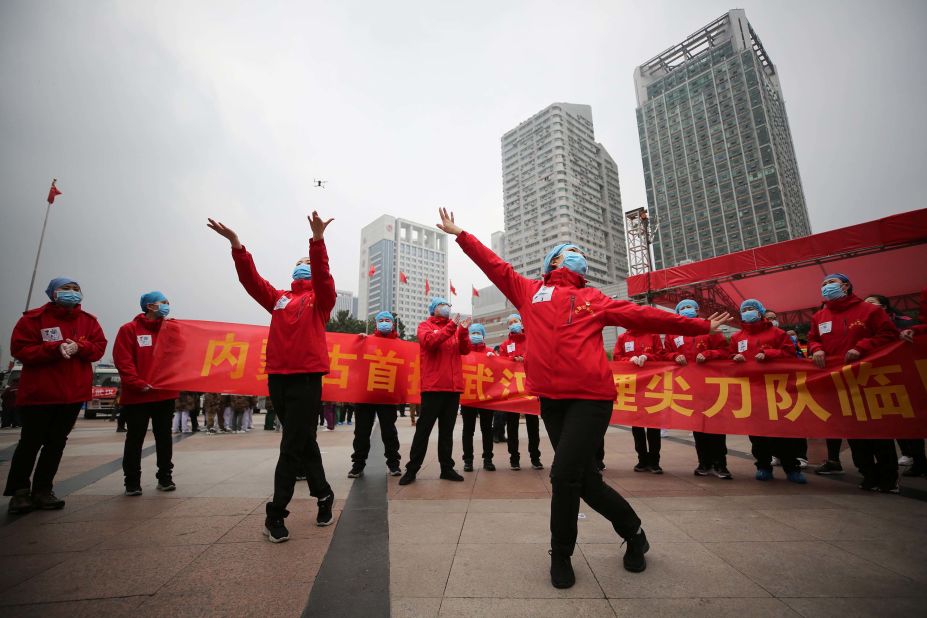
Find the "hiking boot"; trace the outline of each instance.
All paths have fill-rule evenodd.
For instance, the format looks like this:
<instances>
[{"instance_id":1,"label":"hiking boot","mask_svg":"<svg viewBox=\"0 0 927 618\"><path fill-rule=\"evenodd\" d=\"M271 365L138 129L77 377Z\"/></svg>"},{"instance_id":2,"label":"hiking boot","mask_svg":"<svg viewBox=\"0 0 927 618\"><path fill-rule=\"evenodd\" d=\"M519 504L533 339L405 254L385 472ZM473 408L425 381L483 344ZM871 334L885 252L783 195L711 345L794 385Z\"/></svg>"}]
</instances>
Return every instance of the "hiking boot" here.
<instances>
[{"instance_id":1,"label":"hiking boot","mask_svg":"<svg viewBox=\"0 0 927 618\"><path fill-rule=\"evenodd\" d=\"M22 489L16 491L14 495L10 499L8 507L8 513L13 514L24 514L32 511L35 507L31 497L31 493L29 489Z\"/></svg>"},{"instance_id":2,"label":"hiking boot","mask_svg":"<svg viewBox=\"0 0 927 618\"><path fill-rule=\"evenodd\" d=\"M711 474L711 470L709 468L699 465L694 471L694 476L703 476L701 477L707 476Z\"/></svg>"},{"instance_id":3,"label":"hiking boot","mask_svg":"<svg viewBox=\"0 0 927 618\"><path fill-rule=\"evenodd\" d=\"M484 470L489 471L496 471L496 468L491 460L484 460L483 467Z\"/></svg>"},{"instance_id":4,"label":"hiking boot","mask_svg":"<svg viewBox=\"0 0 927 618\"><path fill-rule=\"evenodd\" d=\"M721 466L719 467L714 467L713 471L716 477L723 480L732 480L732 475L726 467L727 466Z\"/></svg>"},{"instance_id":5,"label":"hiking boot","mask_svg":"<svg viewBox=\"0 0 927 618\"><path fill-rule=\"evenodd\" d=\"M759 481L769 481L774 478L772 469L766 468L757 468L755 475L755 479Z\"/></svg>"},{"instance_id":6,"label":"hiking boot","mask_svg":"<svg viewBox=\"0 0 927 618\"><path fill-rule=\"evenodd\" d=\"M64 500L60 499L51 491L34 493L32 499L35 508L42 510L58 510L64 508L65 504Z\"/></svg>"},{"instance_id":7,"label":"hiking boot","mask_svg":"<svg viewBox=\"0 0 927 618\"><path fill-rule=\"evenodd\" d=\"M630 539L626 540L627 548L623 560L624 567L627 571L634 572L643 572L646 568L645 552L649 551L650 547L643 529L640 529L637 534Z\"/></svg>"},{"instance_id":8,"label":"hiking boot","mask_svg":"<svg viewBox=\"0 0 927 618\"><path fill-rule=\"evenodd\" d=\"M289 533L284 523L284 517L266 515L265 520L263 533L271 543L281 543L289 540Z\"/></svg>"},{"instance_id":9,"label":"hiking boot","mask_svg":"<svg viewBox=\"0 0 927 618\"><path fill-rule=\"evenodd\" d=\"M554 587L560 589L564 589L572 587L575 583L575 574L572 567L570 556L549 550L549 554L551 557L551 565L550 570L551 582Z\"/></svg>"},{"instance_id":10,"label":"hiking boot","mask_svg":"<svg viewBox=\"0 0 927 618\"><path fill-rule=\"evenodd\" d=\"M795 470L787 473L787 480L793 483L800 484L807 484L807 479L803 473L799 470Z\"/></svg>"},{"instance_id":11,"label":"hiking boot","mask_svg":"<svg viewBox=\"0 0 927 618\"><path fill-rule=\"evenodd\" d=\"M327 497L317 500L318 510L316 524L320 527L330 526L334 521L332 510L334 499L334 494L330 493Z\"/></svg>"},{"instance_id":12,"label":"hiking boot","mask_svg":"<svg viewBox=\"0 0 927 618\"><path fill-rule=\"evenodd\" d=\"M663 474L664 472L662 468L659 464L653 464L649 467L649 471L654 474Z\"/></svg>"},{"instance_id":13,"label":"hiking boot","mask_svg":"<svg viewBox=\"0 0 927 618\"><path fill-rule=\"evenodd\" d=\"M389 472L387 473L391 476L401 476L402 472L398 465L396 466L389 467Z\"/></svg>"},{"instance_id":14,"label":"hiking boot","mask_svg":"<svg viewBox=\"0 0 927 618\"><path fill-rule=\"evenodd\" d=\"M464 472L472 472L474 468L473 469L473 465L472 460L465 460L464 463L464 469L463 467Z\"/></svg>"},{"instance_id":15,"label":"hiking boot","mask_svg":"<svg viewBox=\"0 0 927 618\"><path fill-rule=\"evenodd\" d=\"M410 484L416 481L416 473L411 471L407 469L405 473L400 480L398 484L402 486Z\"/></svg>"},{"instance_id":16,"label":"hiking boot","mask_svg":"<svg viewBox=\"0 0 927 618\"><path fill-rule=\"evenodd\" d=\"M541 470L545 468L539 459L533 459L531 462L532 469L537 470Z\"/></svg>"},{"instance_id":17,"label":"hiking boot","mask_svg":"<svg viewBox=\"0 0 927 618\"><path fill-rule=\"evenodd\" d=\"M638 462L638 464L634 466L633 471L638 472L647 472L649 471L649 467L646 463L642 462Z\"/></svg>"},{"instance_id":18,"label":"hiking boot","mask_svg":"<svg viewBox=\"0 0 927 618\"><path fill-rule=\"evenodd\" d=\"M164 481L159 481L156 488L158 491L167 492L176 490L176 486L171 479Z\"/></svg>"},{"instance_id":19,"label":"hiking boot","mask_svg":"<svg viewBox=\"0 0 927 618\"><path fill-rule=\"evenodd\" d=\"M126 487L125 491L125 495L131 497L138 496L142 496L143 492L140 486L135 486L133 487Z\"/></svg>"},{"instance_id":20,"label":"hiking boot","mask_svg":"<svg viewBox=\"0 0 927 618\"><path fill-rule=\"evenodd\" d=\"M364 474L364 466L359 464L355 463L350 470L348 474L348 478L358 478Z\"/></svg>"},{"instance_id":21,"label":"hiking boot","mask_svg":"<svg viewBox=\"0 0 927 618\"><path fill-rule=\"evenodd\" d=\"M458 482L461 482L465 480L463 476L462 476L453 469L449 469L440 473L440 479Z\"/></svg>"},{"instance_id":22,"label":"hiking boot","mask_svg":"<svg viewBox=\"0 0 927 618\"><path fill-rule=\"evenodd\" d=\"M815 469L815 473L821 475L841 475L845 473L840 462L827 460L826 462Z\"/></svg>"}]
</instances>

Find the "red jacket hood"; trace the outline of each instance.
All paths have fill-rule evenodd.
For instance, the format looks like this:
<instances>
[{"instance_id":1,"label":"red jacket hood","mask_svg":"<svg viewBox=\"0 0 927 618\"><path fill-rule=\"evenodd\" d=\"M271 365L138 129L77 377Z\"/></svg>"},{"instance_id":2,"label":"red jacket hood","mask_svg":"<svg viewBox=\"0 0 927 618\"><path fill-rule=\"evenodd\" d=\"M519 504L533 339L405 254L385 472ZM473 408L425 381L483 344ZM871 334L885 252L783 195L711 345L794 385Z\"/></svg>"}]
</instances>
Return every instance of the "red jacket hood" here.
<instances>
[{"instance_id":1,"label":"red jacket hood","mask_svg":"<svg viewBox=\"0 0 927 618\"><path fill-rule=\"evenodd\" d=\"M295 293L302 293L310 291L314 291L313 283L311 279L294 279L291 283L291 291Z\"/></svg>"},{"instance_id":2,"label":"red jacket hood","mask_svg":"<svg viewBox=\"0 0 927 618\"><path fill-rule=\"evenodd\" d=\"M566 268L561 267L544 275L544 283L548 285L556 285L582 288L586 287L586 279L582 276Z\"/></svg>"},{"instance_id":3,"label":"red jacket hood","mask_svg":"<svg viewBox=\"0 0 927 618\"><path fill-rule=\"evenodd\" d=\"M773 327L772 323L764 319L761 319L755 322L749 323L741 321L741 329L746 332L752 334L759 334Z\"/></svg>"},{"instance_id":4,"label":"red jacket hood","mask_svg":"<svg viewBox=\"0 0 927 618\"><path fill-rule=\"evenodd\" d=\"M864 301L853 294L849 294L841 298L824 302L826 308L835 313L841 313Z\"/></svg>"}]
</instances>

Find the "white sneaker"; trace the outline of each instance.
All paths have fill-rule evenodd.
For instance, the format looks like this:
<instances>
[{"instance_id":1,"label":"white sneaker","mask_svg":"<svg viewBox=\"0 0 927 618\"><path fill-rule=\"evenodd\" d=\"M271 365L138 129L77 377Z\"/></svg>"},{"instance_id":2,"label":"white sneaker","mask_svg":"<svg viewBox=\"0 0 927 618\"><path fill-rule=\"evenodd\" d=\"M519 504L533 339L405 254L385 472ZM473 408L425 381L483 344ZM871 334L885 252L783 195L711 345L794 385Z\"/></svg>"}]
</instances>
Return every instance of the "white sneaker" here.
<instances>
[{"instance_id":1,"label":"white sneaker","mask_svg":"<svg viewBox=\"0 0 927 618\"><path fill-rule=\"evenodd\" d=\"M804 469L808 467L808 460L806 459L801 458L797 458L799 465L801 469Z\"/></svg>"},{"instance_id":2,"label":"white sneaker","mask_svg":"<svg viewBox=\"0 0 927 618\"><path fill-rule=\"evenodd\" d=\"M771 465L774 466L779 466L782 464L781 463L778 457L773 456L771 459Z\"/></svg>"},{"instance_id":3,"label":"white sneaker","mask_svg":"<svg viewBox=\"0 0 927 618\"><path fill-rule=\"evenodd\" d=\"M899 457L898 461L898 465L903 466L909 466L913 464L913 458L908 456L904 456Z\"/></svg>"},{"instance_id":4,"label":"white sneaker","mask_svg":"<svg viewBox=\"0 0 927 618\"><path fill-rule=\"evenodd\" d=\"M661 429L660 432L661 439L669 436L669 430L665 429Z\"/></svg>"}]
</instances>

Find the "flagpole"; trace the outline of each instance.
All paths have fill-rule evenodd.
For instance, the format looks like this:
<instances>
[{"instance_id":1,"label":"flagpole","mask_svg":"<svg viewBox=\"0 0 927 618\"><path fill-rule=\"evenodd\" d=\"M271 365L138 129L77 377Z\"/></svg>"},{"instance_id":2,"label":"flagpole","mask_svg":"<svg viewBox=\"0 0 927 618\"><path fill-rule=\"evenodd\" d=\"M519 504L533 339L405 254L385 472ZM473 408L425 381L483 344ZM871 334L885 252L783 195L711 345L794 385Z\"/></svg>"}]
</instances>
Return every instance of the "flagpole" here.
<instances>
[{"instance_id":1,"label":"flagpole","mask_svg":"<svg viewBox=\"0 0 927 618\"><path fill-rule=\"evenodd\" d=\"M46 211L36 257L34 267L26 300L26 303L24 311L28 311L34 286L34 282L36 277L38 265L43 244L51 203L47 202Z\"/></svg>"}]
</instances>

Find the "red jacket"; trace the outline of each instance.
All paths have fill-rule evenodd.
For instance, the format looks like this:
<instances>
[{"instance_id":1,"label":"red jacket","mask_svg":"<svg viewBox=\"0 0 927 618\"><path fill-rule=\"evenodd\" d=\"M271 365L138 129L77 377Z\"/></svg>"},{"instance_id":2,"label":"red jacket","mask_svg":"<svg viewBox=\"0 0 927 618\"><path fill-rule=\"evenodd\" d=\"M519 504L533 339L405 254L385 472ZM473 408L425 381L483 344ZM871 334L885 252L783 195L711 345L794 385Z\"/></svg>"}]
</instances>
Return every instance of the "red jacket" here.
<instances>
[{"instance_id":1,"label":"red jacket","mask_svg":"<svg viewBox=\"0 0 927 618\"><path fill-rule=\"evenodd\" d=\"M610 299L596 288L586 287L584 278L564 268L555 269L541 280L525 278L470 234L462 232L456 240L462 249L517 308L523 320L526 331L533 335L527 340L525 367L528 391L537 396L554 399L614 400L617 395L613 377L604 348L601 329L606 326L622 326L649 332L670 331L692 336L709 332L710 324L707 320L683 318L677 315L625 301Z\"/></svg>"},{"instance_id":2,"label":"red jacket","mask_svg":"<svg viewBox=\"0 0 927 618\"><path fill-rule=\"evenodd\" d=\"M105 352L107 341L96 317L82 310L79 305L70 310L50 302L40 307L25 312L14 328L11 339L10 354L23 364L16 402L18 406L76 403L90 401L93 376L92 363L100 359ZM59 348L69 338L79 345L76 355L69 359L63 358Z\"/></svg>"},{"instance_id":3,"label":"red jacket","mask_svg":"<svg viewBox=\"0 0 927 618\"><path fill-rule=\"evenodd\" d=\"M374 331L374 336L383 338L392 339L398 339L398 334L395 329L386 334L381 333L378 329Z\"/></svg>"},{"instance_id":4,"label":"red jacket","mask_svg":"<svg viewBox=\"0 0 927 618\"><path fill-rule=\"evenodd\" d=\"M231 249L239 279L249 295L253 298L272 315L266 351L267 362L266 373L271 374L328 373L330 364L325 334L325 329L336 300L335 285L329 269L328 258L324 240L310 240L309 252L312 272L312 280L292 280L291 290L278 290L258 274L251 255L245 248Z\"/></svg>"},{"instance_id":5,"label":"red jacket","mask_svg":"<svg viewBox=\"0 0 927 618\"><path fill-rule=\"evenodd\" d=\"M496 355L491 348L487 347L485 343L475 344L474 345L471 341L470 346L470 352L473 353L482 354L488 356L496 356Z\"/></svg>"},{"instance_id":6,"label":"red jacket","mask_svg":"<svg viewBox=\"0 0 927 618\"><path fill-rule=\"evenodd\" d=\"M648 360L666 360L666 353L660 335L629 330L623 333L618 338L613 353L613 360L626 360L642 354L646 355Z\"/></svg>"},{"instance_id":7,"label":"red jacket","mask_svg":"<svg viewBox=\"0 0 927 618\"><path fill-rule=\"evenodd\" d=\"M719 333L712 334L690 337L667 334L665 338L665 348L668 359L672 360L681 353L689 362L694 362L698 354L703 354L707 359L727 357L728 343L724 336Z\"/></svg>"},{"instance_id":8,"label":"red jacket","mask_svg":"<svg viewBox=\"0 0 927 618\"><path fill-rule=\"evenodd\" d=\"M527 350L526 335L524 332L519 334L510 333L507 339L504 340L500 346L499 356L507 358L513 358L518 356L525 357Z\"/></svg>"},{"instance_id":9,"label":"red jacket","mask_svg":"<svg viewBox=\"0 0 927 618\"><path fill-rule=\"evenodd\" d=\"M470 346L468 329L459 327L453 320L432 316L420 323L417 332L417 338L420 345L421 377L421 392L463 392L464 384L462 372L461 356L470 353Z\"/></svg>"},{"instance_id":10,"label":"red jacket","mask_svg":"<svg viewBox=\"0 0 927 618\"><path fill-rule=\"evenodd\" d=\"M875 350L899 339L899 332L886 312L880 307L866 302L854 295L849 295L839 299L826 302L824 307L813 315L808 336L809 356L822 349L828 357L838 357L842 360L848 350L856 349L863 357Z\"/></svg>"},{"instance_id":11,"label":"red jacket","mask_svg":"<svg viewBox=\"0 0 927 618\"><path fill-rule=\"evenodd\" d=\"M762 319L753 323L742 323L740 331L733 334L730 340L728 353L722 358L731 358L738 354L743 354L747 361L755 361L754 357L761 352L765 354L767 360L786 358L793 359L797 357L795 346L790 337L782 330L777 327L773 326L771 322Z\"/></svg>"},{"instance_id":12,"label":"red jacket","mask_svg":"<svg viewBox=\"0 0 927 618\"><path fill-rule=\"evenodd\" d=\"M121 403L127 405L175 399L179 397L179 391L154 389L143 391L149 384L149 376L152 369L154 352L159 332L164 321L163 319L147 319L143 313L138 315L130 322L123 325L118 331L114 345L113 358L120 375L122 388Z\"/></svg>"}]
</instances>

